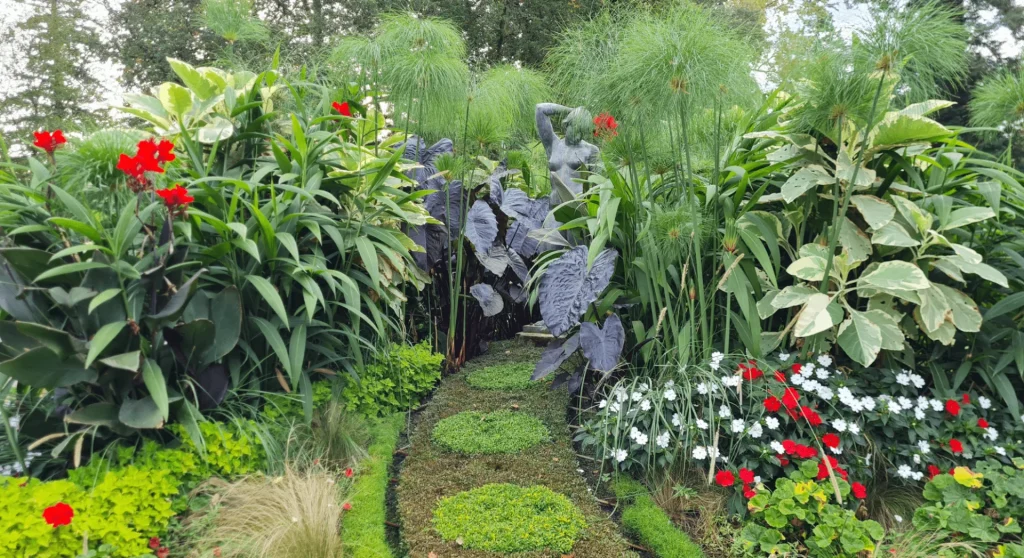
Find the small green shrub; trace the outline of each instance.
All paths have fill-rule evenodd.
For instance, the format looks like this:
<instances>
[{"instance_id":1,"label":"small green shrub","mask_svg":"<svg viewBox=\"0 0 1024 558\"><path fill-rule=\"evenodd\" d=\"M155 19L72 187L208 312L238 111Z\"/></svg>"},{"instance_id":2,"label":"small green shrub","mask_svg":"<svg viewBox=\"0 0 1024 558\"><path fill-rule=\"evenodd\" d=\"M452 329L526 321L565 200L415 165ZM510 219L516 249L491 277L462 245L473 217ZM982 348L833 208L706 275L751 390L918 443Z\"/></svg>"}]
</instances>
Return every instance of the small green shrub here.
<instances>
[{"instance_id":1,"label":"small green shrub","mask_svg":"<svg viewBox=\"0 0 1024 558\"><path fill-rule=\"evenodd\" d=\"M253 431L255 423L246 420L244 428L236 423L219 423L207 422L199 423L199 429L205 443L205 454L201 458L208 467L209 474L230 477L252 473L263 468L266 462L266 453ZM190 436L178 425L172 425L171 430L178 434L182 441L182 448L186 451L198 454L199 452Z\"/></svg>"},{"instance_id":2,"label":"small green shrub","mask_svg":"<svg viewBox=\"0 0 1024 558\"><path fill-rule=\"evenodd\" d=\"M429 392L440 379L443 355L431 351L429 344L425 342L412 346L394 344L384 354L381 360L366 367L359 376L358 381L349 381L343 392L343 397L348 403L350 408L369 416L380 416L396 412L409 410L418 406L422 396Z\"/></svg>"},{"instance_id":3,"label":"small green shrub","mask_svg":"<svg viewBox=\"0 0 1024 558\"><path fill-rule=\"evenodd\" d=\"M35 479L0 477L0 523L4 528L0 533L0 556L31 556L35 558L59 558L78 555L82 548L82 539L87 534L91 549L110 544L113 549L111 556L126 558L149 554L149 537L162 535L173 513L171 498L178 494L178 485L170 474L163 471L130 466L104 473L101 480L89 491L69 480L43 482ZM62 501L75 511L70 525L53 528L42 519L43 510Z\"/></svg>"},{"instance_id":4,"label":"small green shrub","mask_svg":"<svg viewBox=\"0 0 1024 558\"><path fill-rule=\"evenodd\" d=\"M489 484L441 500L434 512L434 526L443 538L448 541L460 539L464 548L498 552L518 552L547 549L563 553L569 553L580 534L587 526L582 512L564 496L542 486L522 487L510 484Z\"/></svg>"},{"instance_id":5,"label":"small green shrub","mask_svg":"<svg viewBox=\"0 0 1024 558\"><path fill-rule=\"evenodd\" d=\"M491 413L483 413L471 411L462 412L438 421L432 432L432 440L437 444L451 451L466 454L488 454L515 453L538 444L549 438L549 431L539 419L525 414L502 410Z\"/></svg>"},{"instance_id":6,"label":"small green shrub","mask_svg":"<svg viewBox=\"0 0 1024 558\"><path fill-rule=\"evenodd\" d=\"M269 421L277 421L283 418L299 419L303 417L302 398L297 394L268 393L264 395L265 401L262 411L263 417ZM330 381L319 381L312 384L313 388L312 402L314 410L321 407L332 400L333 390Z\"/></svg>"},{"instance_id":7,"label":"small green shrub","mask_svg":"<svg viewBox=\"0 0 1024 558\"><path fill-rule=\"evenodd\" d=\"M814 558L851 558L865 555L875 550L885 534L881 525L875 521L858 519L854 511L844 508L833 502L835 492L830 480L815 481L819 474L818 460L806 460L786 478L777 479L773 492L760 487L748 503L749 519L741 531L736 550L743 556L786 555L797 554ZM839 493L845 500L851 496L851 485L844 480L835 479Z\"/></svg>"},{"instance_id":8,"label":"small green shrub","mask_svg":"<svg viewBox=\"0 0 1024 558\"><path fill-rule=\"evenodd\" d=\"M665 511L658 507L643 485L631 479L620 478L615 481L614 488L619 503L624 505L621 520L626 529L635 534L639 540L660 558L700 558L704 556L700 547L691 540L687 534L677 528Z\"/></svg>"},{"instance_id":9,"label":"small green shrub","mask_svg":"<svg viewBox=\"0 0 1024 558\"><path fill-rule=\"evenodd\" d=\"M404 415L396 414L385 418L370 428L373 441L368 450L369 457L360 463L349 496L352 507L343 517L342 537L349 557L354 558L391 558L392 554L386 539L386 493L389 480L388 471L399 436L404 424Z\"/></svg>"},{"instance_id":10,"label":"small green shrub","mask_svg":"<svg viewBox=\"0 0 1024 558\"><path fill-rule=\"evenodd\" d=\"M521 390L536 384L531 378L534 371L534 363L510 363L488 367L469 374L465 380L473 387L484 389L503 390Z\"/></svg>"}]
</instances>

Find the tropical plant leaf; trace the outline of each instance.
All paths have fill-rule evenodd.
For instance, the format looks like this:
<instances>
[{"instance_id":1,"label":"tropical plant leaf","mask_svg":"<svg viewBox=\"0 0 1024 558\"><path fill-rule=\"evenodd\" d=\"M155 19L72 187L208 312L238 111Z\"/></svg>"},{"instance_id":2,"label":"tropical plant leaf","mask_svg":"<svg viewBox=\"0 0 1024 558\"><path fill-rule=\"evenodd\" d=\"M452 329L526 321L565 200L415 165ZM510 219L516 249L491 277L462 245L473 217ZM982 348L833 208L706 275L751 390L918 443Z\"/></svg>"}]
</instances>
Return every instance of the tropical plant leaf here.
<instances>
[{"instance_id":1,"label":"tropical plant leaf","mask_svg":"<svg viewBox=\"0 0 1024 558\"><path fill-rule=\"evenodd\" d=\"M848 317L839 327L836 341L849 357L863 366L870 366L876 359L882 348L882 336L880 328L868 317L862 312L851 310Z\"/></svg>"},{"instance_id":2,"label":"tropical plant leaf","mask_svg":"<svg viewBox=\"0 0 1024 558\"><path fill-rule=\"evenodd\" d=\"M493 245L498 233L498 228L496 218L489 205L484 200L476 200L467 214L465 236L478 251L486 251Z\"/></svg>"},{"instance_id":3,"label":"tropical plant leaf","mask_svg":"<svg viewBox=\"0 0 1024 558\"><path fill-rule=\"evenodd\" d=\"M606 320L603 328L591 322L582 322L579 334L580 344L584 356L589 359L591 368L606 373L611 371L618 365L625 340L625 331L617 314L613 314Z\"/></svg>"},{"instance_id":4,"label":"tropical plant leaf","mask_svg":"<svg viewBox=\"0 0 1024 558\"><path fill-rule=\"evenodd\" d=\"M142 377L145 385L150 396L156 405L165 421L169 420L169 403L168 392L165 378L163 373L157 362L152 359L146 359L142 365Z\"/></svg>"},{"instance_id":5,"label":"tropical plant leaf","mask_svg":"<svg viewBox=\"0 0 1024 558\"><path fill-rule=\"evenodd\" d=\"M587 246L578 246L566 252L557 260L550 264L541 279L539 290L539 301L542 318L553 335L559 336L566 332L577 324L589 305L597 299L610 282L618 255L614 249L607 249L595 258L593 265L588 271L587 264L589 250Z\"/></svg>"},{"instance_id":6,"label":"tropical plant leaf","mask_svg":"<svg viewBox=\"0 0 1024 558\"><path fill-rule=\"evenodd\" d=\"M798 316L794 331L794 335L798 337L807 337L824 331L834 326L835 322L832 318L831 314L828 310L831 300L828 295L821 293L814 293L808 297L807 301L802 308Z\"/></svg>"},{"instance_id":7,"label":"tropical plant leaf","mask_svg":"<svg viewBox=\"0 0 1024 558\"><path fill-rule=\"evenodd\" d=\"M162 428L164 422L160 408L151 397L148 397L138 400L129 399L122 403L118 416L120 422L132 428L143 429L151 429Z\"/></svg>"},{"instance_id":8,"label":"tropical plant leaf","mask_svg":"<svg viewBox=\"0 0 1024 558\"><path fill-rule=\"evenodd\" d=\"M61 360L55 353L44 347L38 347L20 354L12 359L0 363L0 373L13 379L24 385L38 388L51 389L70 386L80 383L94 383L99 375L96 370L83 367L81 362L75 359Z\"/></svg>"},{"instance_id":9,"label":"tropical plant leaf","mask_svg":"<svg viewBox=\"0 0 1024 558\"><path fill-rule=\"evenodd\" d=\"M470 287L470 292L479 303L485 316L490 317L498 314L503 310L504 304L502 297L490 285L483 283L479 283Z\"/></svg>"},{"instance_id":10,"label":"tropical plant leaf","mask_svg":"<svg viewBox=\"0 0 1024 558\"><path fill-rule=\"evenodd\" d=\"M543 378L559 368L567 359L579 349L580 345L580 338L579 334L575 334L564 341L559 339L553 340L547 347L541 357L538 361L531 379L535 381Z\"/></svg>"},{"instance_id":11,"label":"tropical plant leaf","mask_svg":"<svg viewBox=\"0 0 1024 558\"><path fill-rule=\"evenodd\" d=\"M879 229L891 221L895 215L896 211L894 207L887 202L874 196L866 195L852 195L850 200L871 228L875 230Z\"/></svg>"},{"instance_id":12,"label":"tropical plant leaf","mask_svg":"<svg viewBox=\"0 0 1024 558\"><path fill-rule=\"evenodd\" d=\"M889 290L918 291L929 288L931 284L923 272L914 264L901 261L892 261L879 264L876 268L862 276L860 280L870 285Z\"/></svg>"}]
</instances>

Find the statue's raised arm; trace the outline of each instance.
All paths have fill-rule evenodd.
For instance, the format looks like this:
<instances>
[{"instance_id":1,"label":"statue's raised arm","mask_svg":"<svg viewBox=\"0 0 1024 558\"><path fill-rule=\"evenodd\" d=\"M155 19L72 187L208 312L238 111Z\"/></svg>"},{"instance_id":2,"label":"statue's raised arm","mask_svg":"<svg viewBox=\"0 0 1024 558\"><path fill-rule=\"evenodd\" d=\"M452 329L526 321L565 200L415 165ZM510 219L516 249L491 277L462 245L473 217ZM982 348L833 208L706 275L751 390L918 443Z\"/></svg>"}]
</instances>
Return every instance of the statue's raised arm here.
<instances>
[{"instance_id":1,"label":"statue's raised arm","mask_svg":"<svg viewBox=\"0 0 1024 558\"><path fill-rule=\"evenodd\" d=\"M553 103L541 103L536 105L536 123L538 134L548 156L550 158L554 142L558 139L555 133L551 120L551 115L562 113L568 113L571 109L567 107Z\"/></svg>"}]
</instances>

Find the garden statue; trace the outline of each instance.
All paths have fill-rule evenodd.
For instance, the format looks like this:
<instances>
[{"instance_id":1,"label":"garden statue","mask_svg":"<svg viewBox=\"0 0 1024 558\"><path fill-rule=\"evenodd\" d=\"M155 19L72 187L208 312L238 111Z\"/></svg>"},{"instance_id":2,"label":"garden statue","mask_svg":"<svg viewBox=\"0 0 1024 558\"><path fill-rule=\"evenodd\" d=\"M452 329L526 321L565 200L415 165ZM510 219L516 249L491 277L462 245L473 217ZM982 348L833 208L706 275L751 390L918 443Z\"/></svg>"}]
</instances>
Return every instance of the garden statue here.
<instances>
[{"instance_id":1,"label":"garden statue","mask_svg":"<svg viewBox=\"0 0 1024 558\"><path fill-rule=\"evenodd\" d=\"M547 153L551 183L551 205L554 206L572 199L582 191L582 186L574 180L579 177L578 171L582 166L595 163L598 158L598 148L584 140L585 135L594 128L589 114L585 108L579 107L573 109L553 103L541 103L536 106L536 122L538 133ZM568 113L564 120L564 140L555 134L550 116L560 113Z\"/></svg>"}]
</instances>

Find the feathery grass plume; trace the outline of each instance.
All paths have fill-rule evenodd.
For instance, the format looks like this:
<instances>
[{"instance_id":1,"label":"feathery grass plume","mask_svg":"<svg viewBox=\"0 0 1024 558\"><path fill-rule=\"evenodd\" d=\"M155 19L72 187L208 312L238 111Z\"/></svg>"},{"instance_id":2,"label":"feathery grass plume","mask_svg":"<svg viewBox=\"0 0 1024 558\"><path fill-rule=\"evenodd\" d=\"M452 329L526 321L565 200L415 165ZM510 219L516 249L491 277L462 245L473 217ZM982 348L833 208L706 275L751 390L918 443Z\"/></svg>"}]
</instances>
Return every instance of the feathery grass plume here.
<instances>
[{"instance_id":1,"label":"feathery grass plume","mask_svg":"<svg viewBox=\"0 0 1024 558\"><path fill-rule=\"evenodd\" d=\"M340 39L329 56L327 63L333 74L342 79L359 83L363 85L374 83L382 64L382 54L379 42L373 38L362 36L347 36Z\"/></svg>"},{"instance_id":2,"label":"feathery grass plume","mask_svg":"<svg viewBox=\"0 0 1024 558\"><path fill-rule=\"evenodd\" d=\"M839 123L852 121L862 126L866 125L877 83L866 72L858 71L854 66L852 56L846 51L822 48L813 53L797 72L798 77L793 84L798 102L790 108L790 123L800 131L816 131L837 142Z\"/></svg>"},{"instance_id":3,"label":"feathery grass plume","mask_svg":"<svg viewBox=\"0 0 1024 558\"><path fill-rule=\"evenodd\" d=\"M958 12L932 0L923 4L913 4L894 9L878 11L873 26L855 37L853 48L859 70L869 72L879 71L899 75L897 95L906 104L935 98L944 84L960 84L967 74L968 31L958 20Z\"/></svg>"},{"instance_id":4,"label":"feathery grass plume","mask_svg":"<svg viewBox=\"0 0 1024 558\"><path fill-rule=\"evenodd\" d=\"M253 14L253 0L204 0L203 4L204 24L215 33L230 43L248 40L262 40L269 37L269 31L266 25Z\"/></svg>"},{"instance_id":5,"label":"feathery grass plume","mask_svg":"<svg viewBox=\"0 0 1024 558\"><path fill-rule=\"evenodd\" d=\"M506 137L533 138L535 131L535 105L550 99L553 94L545 76L537 71L524 68L518 68L510 64L503 64L489 69L481 75L473 93L470 117L470 126L472 130L474 120L480 117L498 120L505 129Z\"/></svg>"},{"instance_id":6,"label":"feathery grass plume","mask_svg":"<svg viewBox=\"0 0 1024 558\"><path fill-rule=\"evenodd\" d=\"M708 9L685 1L677 1L661 10L640 12L624 25L613 60L604 69L595 105L610 108L627 122L654 128L666 115L678 113L680 102L686 109L714 105L716 99L755 92L756 85L750 74L754 52L732 29L722 17Z\"/></svg>"},{"instance_id":7,"label":"feathery grass plume","mask_svg":"<svg viewBox=\"0 0 1024 558\"><path fill-rule=\"evenodd\" d=\"M380 48L381 82L390 91L390 100L395 106L396 122L413 121L409 129L431 140L458 132L457 123L465 119L459 117L464 111L470 72L465 61L466 49L460 32L450 21L421 17L407 13L393 13L384 15L376 32L376 40Z\"/></svg>"},{"instance_id":8,"label":"feathery grass plume","mask_svg":"<svg viewBox=\"0 0 1024 558\"><path fill-rule=\"evenodd\" d=\"M605 87L603 74L615 58L624 24L633 16L632 7L630 11L621 8L605 10L588 20L564 30L556 44L547 54L545 64L548 74L554 78L559 95L570 103L576 105L581 104L602 109L608 109L597 104L597 92Z\"/></svg>"},{"instance_id":9,"label":"feathery grass plume","mask_svg":"<svg viewBox=\"0 0 1024 558\"><path fill-rule=\"evenodd\" d=\"M970 103L971 123L976 126L997 128L1007 126L1006 132L1011 134L1020 130L1024 121L1024 69L1016 73L1005 71L997 75L985 78L981 85L973 91Z\"/></svg>"},{"instance_id":10,"label":"feathery grass plume","mask_svg":"<svg viewBox=\"0 0 1024 558\"><path fill-rule=\"evenodd\" d=\"M366 456L365 447L370 443L370 430L366 420L360 414L347 411L341 402L333 400L315 411L311 423L299 421L294 424L289 435L288 460L295 466L302 468L310 468L314 462L337 471L353 465L357 460Z\"/></svg>"},{"instance_id":11,"label":"feathery grass plume","mask_svg":"<svg viewBox=\"0 0 1024 558\"><path fill-rule=\"evenodd\" d=\"M653 203L648 218L648 224L642 235L642 244L645 254L657 258L666 266L686 261L690 256L694 243L705 241L715 221L706 217L702 211L694 212L686 204L680 204L675 207L668 207Z\"/></svg>"}]
</instances>

